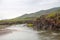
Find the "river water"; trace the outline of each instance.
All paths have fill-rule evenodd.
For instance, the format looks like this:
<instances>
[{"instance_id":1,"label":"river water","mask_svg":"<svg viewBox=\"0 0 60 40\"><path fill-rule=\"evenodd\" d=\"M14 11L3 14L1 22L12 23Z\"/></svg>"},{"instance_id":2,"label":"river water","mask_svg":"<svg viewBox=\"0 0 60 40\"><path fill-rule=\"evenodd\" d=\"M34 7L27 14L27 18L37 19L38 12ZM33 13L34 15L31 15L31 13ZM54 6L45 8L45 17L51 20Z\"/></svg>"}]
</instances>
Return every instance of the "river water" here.
<instances>
[{"instance_id":1,"label":"river water","mask_svg":"<svg viewBox=\"0 0 60 40\"><path fill-rule=\"evenodd\" d=\"M5 28L12 31L10 33L6 33L6 34L0 36L0 40L60 40L60 33L51 32L41 31L36 31L31 28L29 28L23 24L19 24L21 25L13 25L9 27Z\"/></svg>"}]
</instances>

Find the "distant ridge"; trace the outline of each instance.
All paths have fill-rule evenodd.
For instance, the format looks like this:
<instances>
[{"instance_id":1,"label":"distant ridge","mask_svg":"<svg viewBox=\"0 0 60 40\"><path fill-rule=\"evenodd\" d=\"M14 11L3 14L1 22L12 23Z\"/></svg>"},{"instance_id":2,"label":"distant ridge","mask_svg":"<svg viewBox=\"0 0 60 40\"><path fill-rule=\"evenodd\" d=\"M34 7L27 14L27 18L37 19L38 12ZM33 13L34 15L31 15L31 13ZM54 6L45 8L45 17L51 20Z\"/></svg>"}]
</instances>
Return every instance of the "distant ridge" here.
<instances>
[{"instance_id":1,"label":"distant ridge","mask_svg":"<svg viewBox=\"0 0 60 40\"><path fill-rule=\"evenodd\" d=\"M47 10L43 10L33 13L29 14L25 14L19 17L15 18L16 19L20 19L31 18L40 17L41 15L48 14L52 12L55 12L60 9L60 7L54 7L56 8L52 8Z\"/></svg>"},{"instance_id":2,"label":"distant ridge","mask_svg":"<svg viewBox=\"0 0 60 40\"><path fill-rule=\"evenodd\" d=\"M43 10L33 13L29 14L25 14L23 15L12 19L0 20L0 24L3 24L1 25L6 24L11 24L9 25L14 24L23 23L30 20L31 21L35 19L41 17L39 16L45 15L46 18L48 18L55 15L55 13L58 13L58 11L60 15L60 7L54 7L56 8L52 8L47 10Z\"/></svg>"}]
</instances>

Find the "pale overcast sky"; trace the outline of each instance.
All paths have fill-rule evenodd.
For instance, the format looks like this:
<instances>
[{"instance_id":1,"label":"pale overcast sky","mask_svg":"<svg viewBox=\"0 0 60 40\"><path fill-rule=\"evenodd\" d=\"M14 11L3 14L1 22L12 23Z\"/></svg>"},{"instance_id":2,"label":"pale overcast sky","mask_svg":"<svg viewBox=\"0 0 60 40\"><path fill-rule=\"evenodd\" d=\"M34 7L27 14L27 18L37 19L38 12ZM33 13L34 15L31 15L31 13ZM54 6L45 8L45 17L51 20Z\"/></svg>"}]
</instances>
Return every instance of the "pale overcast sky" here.
<instances>
[{"instance_id":1,"label":"pale overcast sky","mask_svg":"<svg viewBox=\"0 0 60 40\"><path fill-rule=\"evenodd\" d=\"M0 0L0 19L7 19L12 18L23 15L23 14L35 12L41 10L43 10L55 7L59 7L60 5L60 0Z\"/></svg>"}]
</instances>

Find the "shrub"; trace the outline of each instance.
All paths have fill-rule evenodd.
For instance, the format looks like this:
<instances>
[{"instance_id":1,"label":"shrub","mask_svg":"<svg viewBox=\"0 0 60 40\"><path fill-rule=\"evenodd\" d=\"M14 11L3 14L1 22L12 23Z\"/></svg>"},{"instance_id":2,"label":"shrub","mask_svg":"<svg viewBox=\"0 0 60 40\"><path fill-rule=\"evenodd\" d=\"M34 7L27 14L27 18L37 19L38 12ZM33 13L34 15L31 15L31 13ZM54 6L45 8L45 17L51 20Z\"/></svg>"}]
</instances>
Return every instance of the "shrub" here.
<instances>
[{"instance_id":1,"label":"shrub","mask_svg":"<svg viewBox=\"0 0 60 40\"><path fill-rule=\"evenodd\" d=\"M28 27L33 27L33 24L27 24Z\"/></svg>"}]
</instances>

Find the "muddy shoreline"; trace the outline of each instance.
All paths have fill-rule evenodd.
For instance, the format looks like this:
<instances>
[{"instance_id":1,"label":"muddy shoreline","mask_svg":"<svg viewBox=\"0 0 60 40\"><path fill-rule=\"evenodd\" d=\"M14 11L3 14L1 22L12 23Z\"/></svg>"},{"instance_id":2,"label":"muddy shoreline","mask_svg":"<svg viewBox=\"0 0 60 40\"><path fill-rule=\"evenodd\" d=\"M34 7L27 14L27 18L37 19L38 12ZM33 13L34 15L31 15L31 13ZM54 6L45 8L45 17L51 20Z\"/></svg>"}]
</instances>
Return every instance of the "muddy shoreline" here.
<instances>
[{"instance_id":1,"label":"muddy shoreline","mask_svg":"<svg viewBox=\"0 0 60 40\"><path fill-rule=\"evenodd\" d=\"M5 28L12 26L10 25L0 25L0 36L11 32L13 31Z\"/></svg>"}]
</instances>

